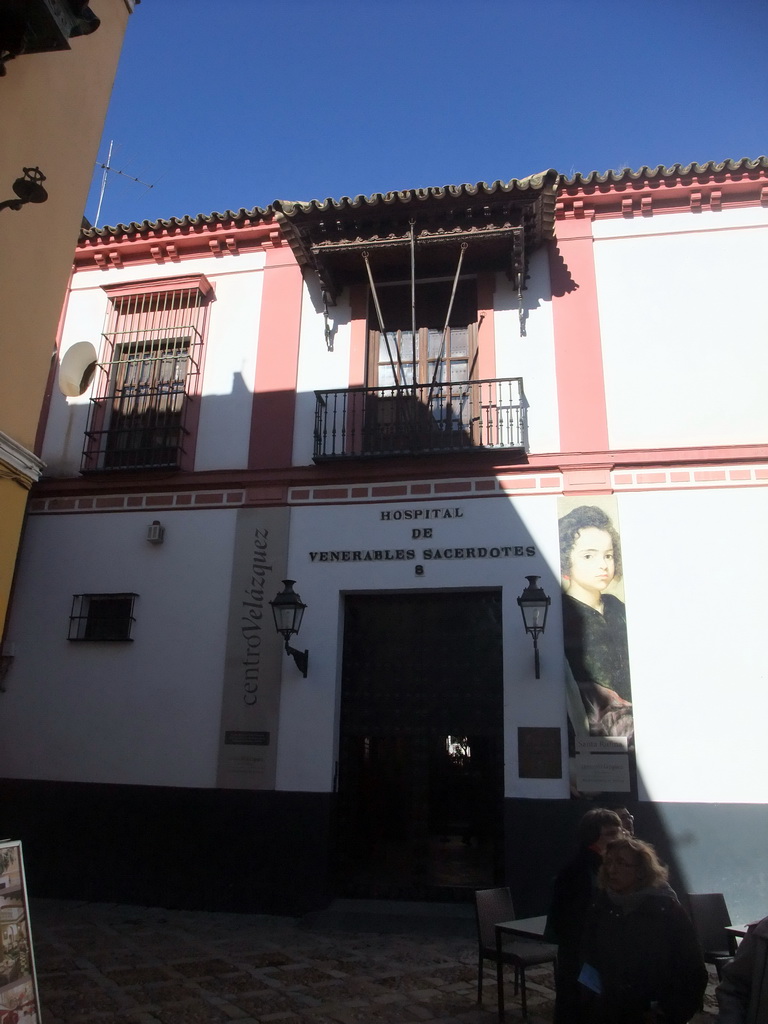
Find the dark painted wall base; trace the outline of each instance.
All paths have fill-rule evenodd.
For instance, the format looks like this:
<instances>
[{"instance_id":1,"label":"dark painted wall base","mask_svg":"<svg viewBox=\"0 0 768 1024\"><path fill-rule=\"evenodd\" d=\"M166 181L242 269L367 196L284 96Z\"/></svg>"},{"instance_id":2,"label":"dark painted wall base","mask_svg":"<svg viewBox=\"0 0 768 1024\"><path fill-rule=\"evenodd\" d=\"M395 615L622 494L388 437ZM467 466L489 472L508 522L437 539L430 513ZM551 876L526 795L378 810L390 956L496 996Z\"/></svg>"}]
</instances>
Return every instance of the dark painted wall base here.
<instances>
[{"instance_id":1,"label":"dark painted wall base","mask_svg":"<svg viewBox=\"0 0 768 1024\"><path fill-rule=\"evenodd\" d=\"M750 921L768 914L768 805L759 804L641 803L630 800L627 804L635 817L635 832L638 837L652 843L670 870L670 882L680 897L689 892L724 892L733 922ZM545 913L549 903L552 881L559 868L575 853L574 838L577 822L586 811L600 804L584 801L505 800L506 880L511 887L518 917ZM618 800L605 806L619 806Z\"/></svg>"},{"instance_id":2,"label":"dark painted wall base","mask_svg":"<svg viewBox=\"0 0 768 1024\"><path fill-rule=\"evenodd\" d=\"M329 794L139 787L22 780L0 780L0 837L22 840L28 887L32 897L127 903L173 908L298 915L325 908L334 897L331 869L333 795ZM752 804L665 804L631 803L637 835L653 843L670 869L670 881L680 895L689 892L724 892L734 921L748 921L768 914L768 806ZM507 799L504 804L505 850L505 883L511 886L518 916L539 915L547 910L553 876L573 853L573 839L578 818L594 804L584 801Z\"/></svg>"},{"instance_id":3,"label":"dark painted wall base","mask_svg":"<svg viewBox=\"0 0 768 1024\"><path fill-rule=\"evenodd\" d=\"M147 905L172 908L298 915L327 905L332 896L328 889L328 854L330 843L330 794L289 793L122 786L22 780L0 780L0 837L22 841L28 889L31 896Z\"/></svg>"}]
</instances>

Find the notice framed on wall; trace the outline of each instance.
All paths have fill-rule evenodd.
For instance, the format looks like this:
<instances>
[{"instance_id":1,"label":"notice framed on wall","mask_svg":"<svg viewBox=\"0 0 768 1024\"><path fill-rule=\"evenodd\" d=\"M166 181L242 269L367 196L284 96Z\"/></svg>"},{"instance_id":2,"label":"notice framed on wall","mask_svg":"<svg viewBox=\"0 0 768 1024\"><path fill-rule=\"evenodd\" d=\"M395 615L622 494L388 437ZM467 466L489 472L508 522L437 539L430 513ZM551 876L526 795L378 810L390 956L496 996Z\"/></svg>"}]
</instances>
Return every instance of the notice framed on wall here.
<instances>
[{"instance_id":1,"label":"notice framed on wall","mask_svg":"<svg viewBox=\"0 0 768 1024\"><path fill-rule=\"evenodd\" d=\"M40 1019L38 991L35 970L21 843L17 841L0 841L0 1021L11 1021L15 1024L39 1024Z\"/></svg>"},{"instance_id":2,"label":"notice framed on wall","mask_svg":"<svg viewBox=\"0 0 768 1024\"><path fill-rule=\"evenodd\" d=\"M576 767L576 781L579 791L586 793L631 793L631 785L627 749L627 738L616 736L577 740Z\"/></svg>"}]
</instances>

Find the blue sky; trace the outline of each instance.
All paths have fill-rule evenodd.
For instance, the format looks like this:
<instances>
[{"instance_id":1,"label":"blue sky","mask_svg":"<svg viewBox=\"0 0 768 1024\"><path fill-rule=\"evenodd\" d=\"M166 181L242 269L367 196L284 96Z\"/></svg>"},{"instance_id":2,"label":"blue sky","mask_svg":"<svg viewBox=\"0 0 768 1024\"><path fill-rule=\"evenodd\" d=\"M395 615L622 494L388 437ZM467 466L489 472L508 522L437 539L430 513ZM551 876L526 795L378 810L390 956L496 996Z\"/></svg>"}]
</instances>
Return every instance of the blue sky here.
<instances>
[{"instance_id":1,"label":"blue sky","mask_svg":"<svg viewBox=\"0 0 768 1024\"><path fill-rule=\"evenodd\" d=\"M552 167L564 174L758 156L768 152L768 0L646 0L642 5L576 0L168 0L143 0L131 17L99 153L102 163L113 139L112 166L123 174L109 173L99 223L113 224L268 205L273 199L312 199L520 177ZM97 165L85 215L95 220L103 172ZM154 185L149 190L126 176Z\"/></svg>"}]
</instances>

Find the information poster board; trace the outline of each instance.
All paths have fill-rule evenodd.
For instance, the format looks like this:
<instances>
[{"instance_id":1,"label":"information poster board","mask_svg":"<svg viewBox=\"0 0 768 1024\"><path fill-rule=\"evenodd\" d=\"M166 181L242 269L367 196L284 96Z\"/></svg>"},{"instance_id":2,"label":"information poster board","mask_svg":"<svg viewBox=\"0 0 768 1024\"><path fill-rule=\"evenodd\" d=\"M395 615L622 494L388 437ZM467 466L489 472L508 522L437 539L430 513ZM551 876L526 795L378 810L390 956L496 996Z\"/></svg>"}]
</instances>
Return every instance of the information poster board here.
<instances>
[{"instance_id":1,"label":"information poster board","mask_svg":"<svg viewBox=\"0 0 768 1024\"><path fill-rule=\"evenodd\" d=\"M39 1000L34 961L21 843L17 841L0 841L0 1021L12 1024L40 1024Z\"/></svg>"},{"instance_id":2,"label":"information poster board","mask_svg":"<svg viewBox=\"0 0 768 1024\"><path fill-rule=\"evenodd\" d=\"M270 601L281 590L287 562L289 510L281 508L247 508L238 510L232 573L226 655L224 673L217 783L219 788L275 790L276 781L277 741L282 672L284 665L283 641L275 630Z\"/></svg>"},{"instance_id":3,"label":"information poster board","mask_svg":"<svg viewBox=\"0 0 768 1024\"><path fill-rule=\"evenodd\" d=\"M566 692L568 712L571 795L621 794L622 798L636 791L634 775L635 733L620 536L618 526L618 505L615 495L567 496L558 499Z\"/></svg>"}]
</instances>

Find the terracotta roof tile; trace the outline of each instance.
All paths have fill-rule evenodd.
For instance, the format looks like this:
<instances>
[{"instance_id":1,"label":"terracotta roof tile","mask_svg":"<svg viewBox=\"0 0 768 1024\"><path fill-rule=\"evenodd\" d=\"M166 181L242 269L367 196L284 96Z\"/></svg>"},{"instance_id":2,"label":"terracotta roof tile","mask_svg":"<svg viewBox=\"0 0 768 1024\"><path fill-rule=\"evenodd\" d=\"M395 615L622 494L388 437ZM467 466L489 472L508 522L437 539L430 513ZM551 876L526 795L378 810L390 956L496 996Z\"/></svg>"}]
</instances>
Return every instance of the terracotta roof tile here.
<instances>
[{"instance_id":1,"label":"terracotta roof tile","mask_svg":"<svg viewBox=\"0 0 768 1024\"><path fill-rule=\"evenodd\" d=\"M660 165L654 168L644 166L635 171L625 168L620 171L611 170L601 173L594 171L586 175L578 173L569 179L561 175L560 187L576 186L581 187L599 184L619 184L643 180L696 178L720 174L727 174L757 170L768 170L768 157L762 156L755 159L744 158L739 160L712 161L701 164L694 162L687 165L675 164L668 167Z\"/></svg>"},{"instance_id":2,"label":"terracotta roof tile","mask_svg":"<svg viewBox=\"0 0 768 1024\"><path fill-rule=\"evenodd\" d=\"M456 199L482 197L495 197L516 192L537 191L548 185L553 186L557 183L558 173L552 169L521 179L513 179L507 182L500 180L489 183L482 181L472 184L451 185L376 193L369 196L342 197L338 199L312 200L307 202L276 200L270 205L289 217L300 211L308 213L350 209L357 210L367 207L402 205L432 199Z\"/></svg>"},{"instance_id":3,"label":"terracotta roof tile","mask_svg":"<svg viewBox=\"0 0 768 1024\"><path fill-rule=\"evenodd\" d=\"M135 237L165 231L169 232L213 225L255 223L269 219L276 213L287 218L332 212L360 212L377 208L395 208L423 202L449 202L453 199L473 201L480 197L501 198L506 195L555 190L635 182L645 180L673 180L768 170L768 157L761 156L755 159L728 160L654 167L644 166L635 171L628 168L618 171L578 173L569 178L552 169L519 179L414 189L333 199L302 201L276 200L265 208L258 207L167 219L109 226L83 228L80 237L81 242Z\"/></svg>"},{"instance_id":4,"label":"terracotta roof tile","mask_svg":"<svg viewBox=\"0 0 768 1024\"><path fill-rule=\"evenodd\" d=\"M153 221L133 222L126 224L122 223L112 226L93 227L83 228L80 235L80 241L136 236L161 232L170 232L208 225L217 225L255 223L271 217L272 213L271 208L255 207L249 210L241 207L238 211L227 210L223 213L217 212L192 216L175 217Z\"/></svg>"}]
</instances>

